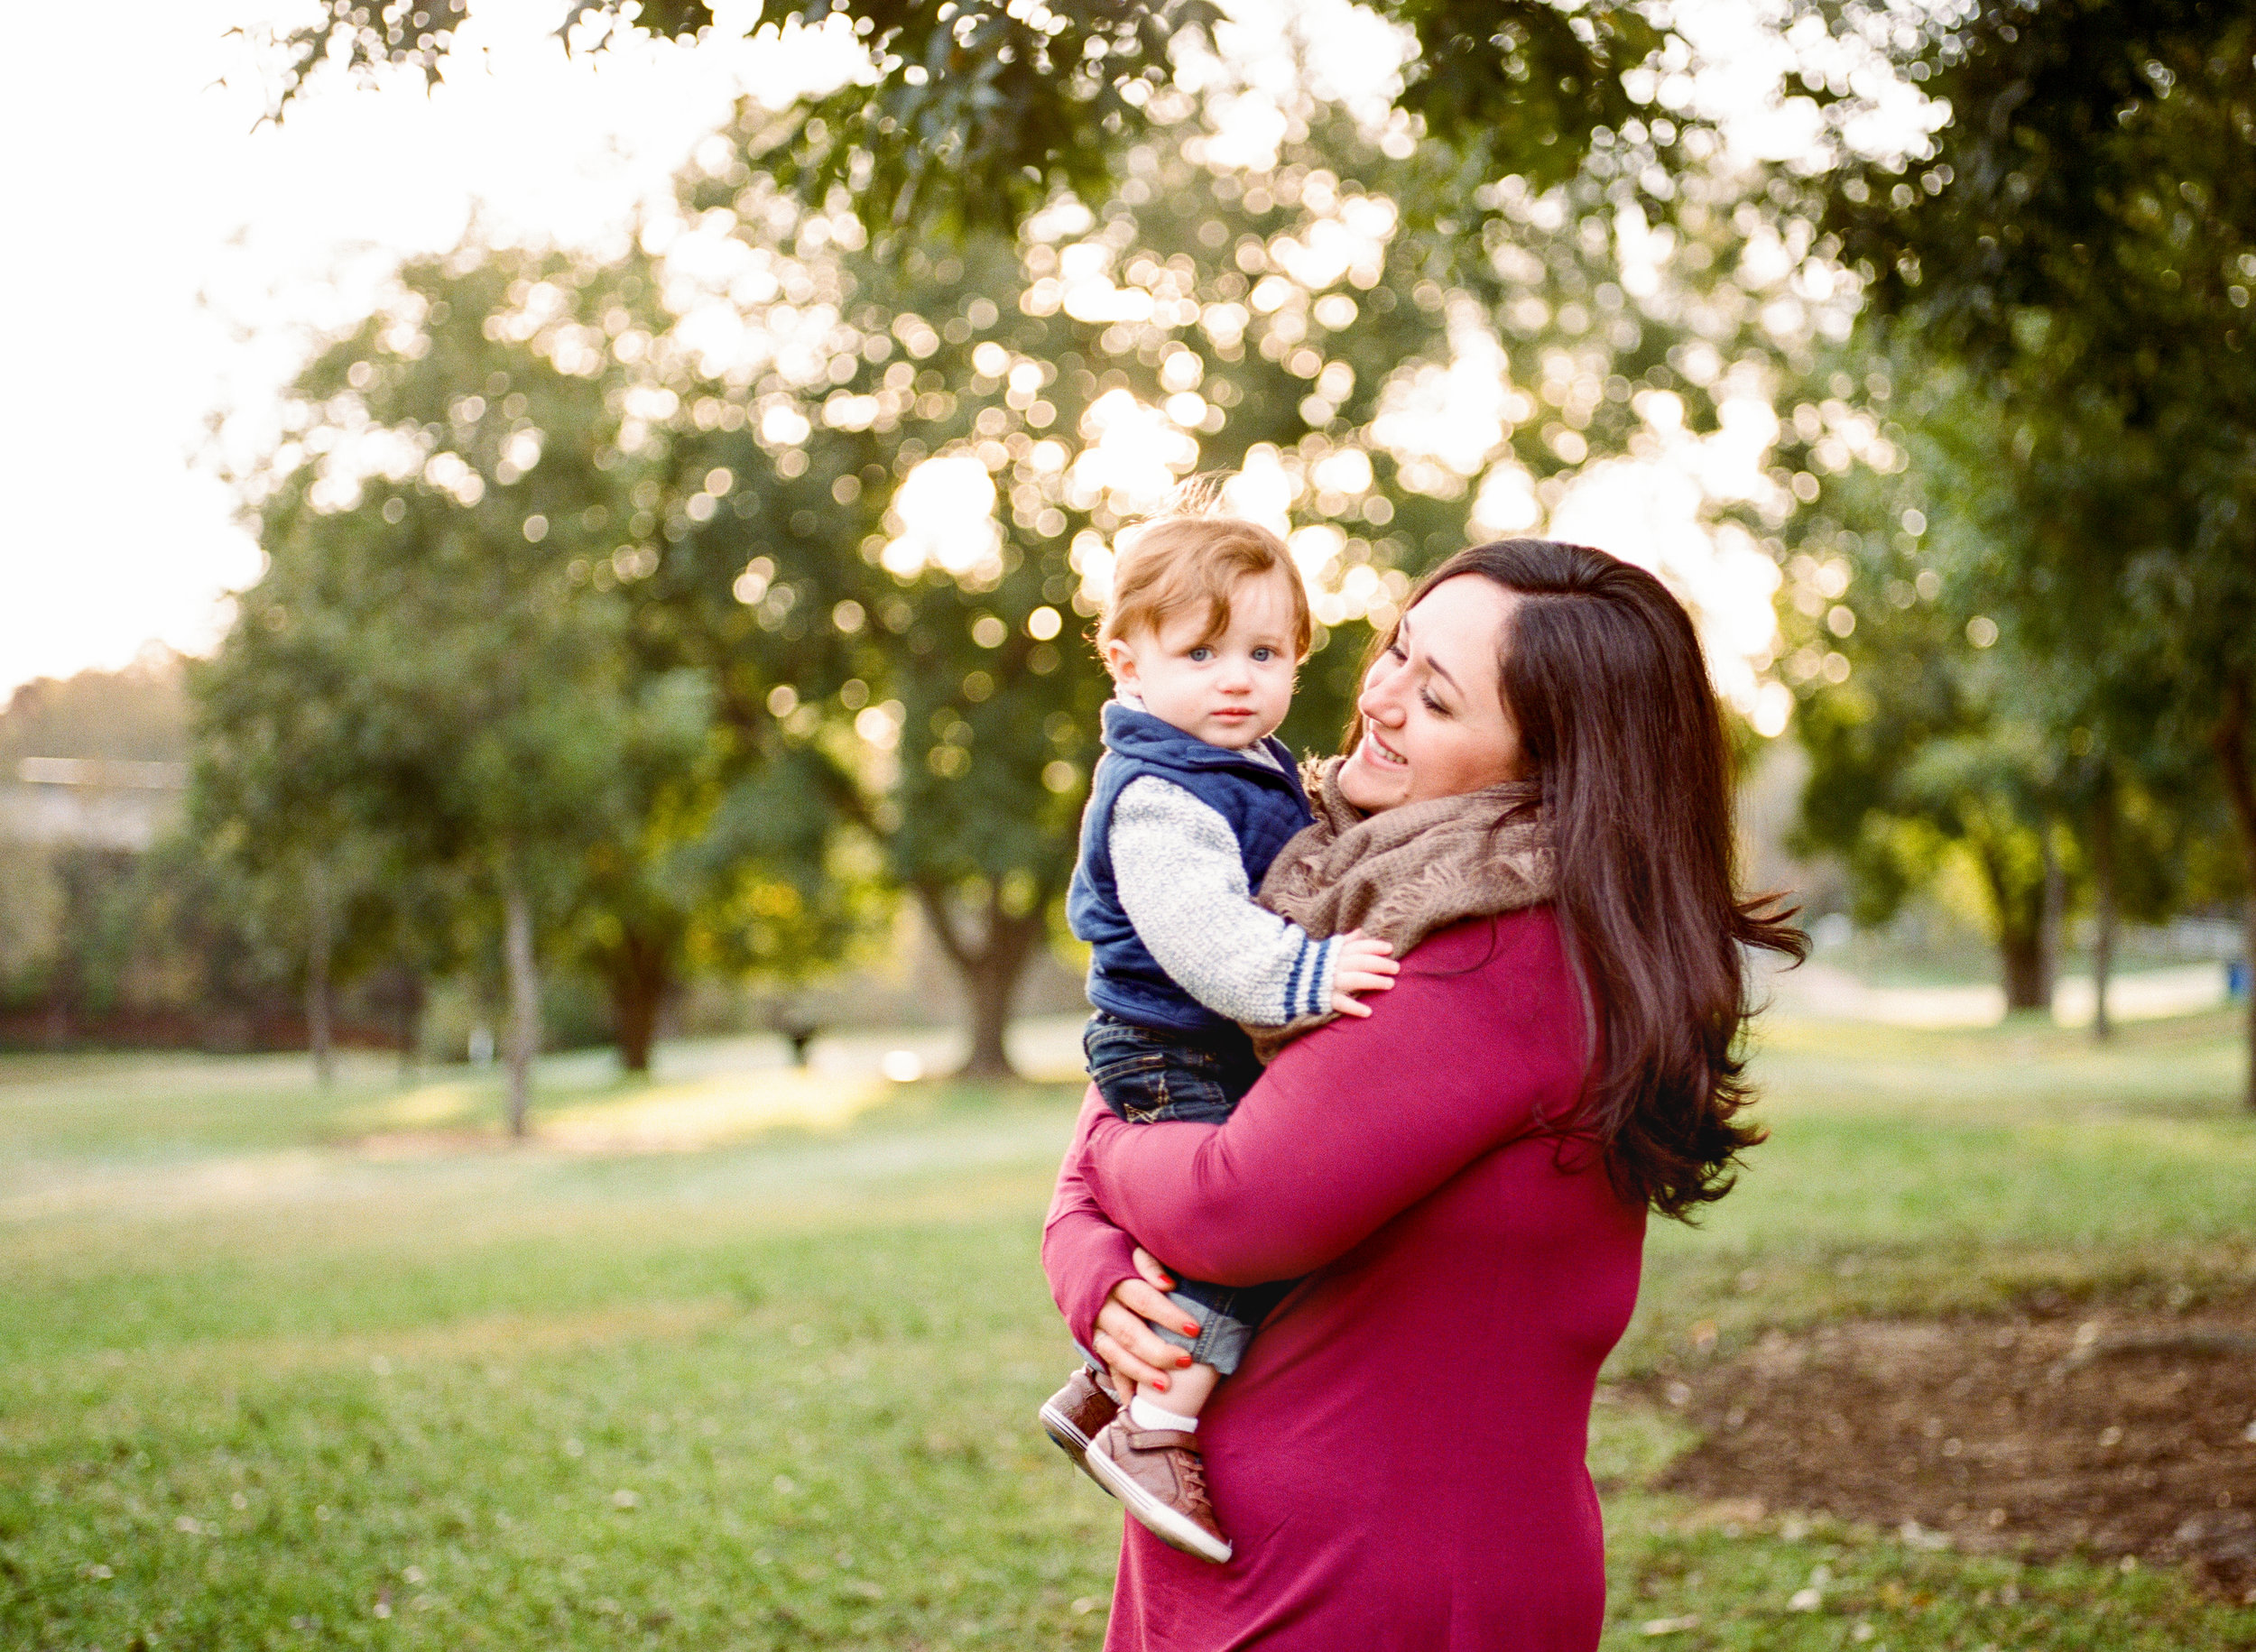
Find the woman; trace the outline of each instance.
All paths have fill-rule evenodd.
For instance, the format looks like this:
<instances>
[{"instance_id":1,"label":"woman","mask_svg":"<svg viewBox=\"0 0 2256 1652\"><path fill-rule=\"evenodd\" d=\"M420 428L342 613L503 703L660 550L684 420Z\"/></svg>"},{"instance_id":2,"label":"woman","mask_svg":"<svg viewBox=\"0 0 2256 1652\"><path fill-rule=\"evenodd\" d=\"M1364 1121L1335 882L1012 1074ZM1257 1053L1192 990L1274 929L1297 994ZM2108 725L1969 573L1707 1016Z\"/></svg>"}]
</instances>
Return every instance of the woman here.
<instances>
[{"instance_id":1,"label":"woman","mask_svg":"<svg viewBox=\"0 0 2256 1652\"><path fill-rule=\"evenodd\" d=\"M1230 1284L1308 1276L1265 1324L1197 1435L1237 1558L1215 1568L1127 1527L1107 1646L1149 1652L1378 1648L1586 1652L1600 1639L1604 1598L1600 1511L1583 1462L1595 1379L1633 1308L1647 1210L1678 1217L1728 1190L1727 1165L1761 1133L1734 1118L1747 1098L1734 1047L1746 1014L1745 945L1799 955L1799 935L1733 890L1729 752L1689 618L1653 577L1595 549L1519 540L1465 550L1428 576L1367 669L1336 793L1362 816L1495 790L1498 831L1533 796L1550 844L1550 901L1502 900L1420 941L1371 1018L1336 1021L1288 1044L1227 1123L1123 1125L1092 1099L1062 1171L1042 1249L1054 1295L1076 1336L1110 1366L1115 1389L1164 1384L1183 1356L1145 1323L1168 1313L1169 1269Z\"/></svg>"}]
</instances>

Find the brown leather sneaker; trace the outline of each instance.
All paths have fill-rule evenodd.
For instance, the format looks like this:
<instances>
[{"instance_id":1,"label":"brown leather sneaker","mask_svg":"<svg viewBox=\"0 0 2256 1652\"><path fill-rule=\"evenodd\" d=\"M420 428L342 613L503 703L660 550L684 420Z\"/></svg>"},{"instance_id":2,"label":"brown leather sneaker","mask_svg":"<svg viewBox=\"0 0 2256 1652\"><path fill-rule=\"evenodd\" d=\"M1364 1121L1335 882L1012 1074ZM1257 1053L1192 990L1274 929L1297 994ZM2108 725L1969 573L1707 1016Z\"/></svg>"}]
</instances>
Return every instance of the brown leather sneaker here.
<instances>
[{"instance_id":1,"label":"brown leather sneaker","mask_svg":"<svg viewBox=\"0 0 2256 1652\"><path fill-rule=\"evenodd\" d=\"M1119 1411L1118 1398L1108 1384L1085 1366L1077 1369L1065 1386L1042 1405L1038 1415L1043 1430L1078 1468L1088 1473L1086 1455L1092 1439Z\"/></svg>"},{"instance_id":2,"label":"brown leather sneaker","mask_svg":"<svg viewBox=\"0 0 2256 1652\"><path fill-rule=\"evenodd\" d=\"M1206 1490L1203 1463L1195 1435L1176 1431L1139 1431L1123 1413L1104 1426L1092 1439L1084 1460L1092 1478L1118 1498L1135 1518L1169 1546L1218 1564L1231 1559L1233 1546L1220 1529Z\"/></svg>"}]
</instances>

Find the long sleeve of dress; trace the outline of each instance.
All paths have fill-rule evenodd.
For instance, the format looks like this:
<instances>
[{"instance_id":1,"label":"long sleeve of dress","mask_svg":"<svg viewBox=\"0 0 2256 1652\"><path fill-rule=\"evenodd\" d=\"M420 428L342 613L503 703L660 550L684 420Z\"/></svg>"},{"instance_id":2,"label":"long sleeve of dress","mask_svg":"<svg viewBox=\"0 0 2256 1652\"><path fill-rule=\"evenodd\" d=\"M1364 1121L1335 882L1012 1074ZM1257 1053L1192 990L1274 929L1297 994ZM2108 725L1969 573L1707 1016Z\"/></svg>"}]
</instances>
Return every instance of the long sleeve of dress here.
<instances>
[{"instance_id":1,"label":"long sleeve of dress","mask_svg":"<svg viewBox=\"0 0 2256 1652\"><path fill-rule=\"evenodd\" d=\"M1555 995L1512 991L1514 979L1556 979L1562 970L1555 931L1548 925L1496 926L1492 945L1531 954L1474 971L1435 966L1438 955L1419 947L1368 1019L1336 1021L1289 1047L1224 1125L1124 1124L1101 1109L1087 1110L1068 1170L1083 1199L1184 1276L1242 1285L1304 1274L1340 1256L1484 1153L1525 1131L1539 1113L1554 1121L1570 1113L1580 1090L1579 1053L1537 1020L1558 1015ZM1482 1045L1539 1052L1509 1068L1453 1057L1451 1029L1479 1026Z\"/></svg>"},{"instance_id":2,"label":"long sleeve of dress","mask_svg":"<svg viewBox=\"0 0 2256 1652\"><path fill-rule=\"evenodd\" d=\"M1278 1027L1330 1008L1336 939L1314 940L1302 928L1257 905L1248 883L1239 845L1225 817L1179 785L1148 775L1125 787L1114 806L1107 839L1122 908L1153 958L1182 989L1210 1010L1247 1025Z\"/></svg>"},{"instance_id":3,"label":"long sleeve of dress","mask_svg":"<svg viewBox=\"0 0 2256 1652\"><path fill-rule=\"evenodd\" d=\"M1073 1337L1085 1350L1091 1347L1096 1315L1114 1286L1136 1274L1131 1254L1135 1241L1110 1220L1097 1204L1082 1170L1088 1138L1096 1119L1112 1117L1091 1087L1086 1097L1073 1142L1064 1159L1043 1231L1040 1253L1055 1302Z\"/></svg>"}]
</instances>

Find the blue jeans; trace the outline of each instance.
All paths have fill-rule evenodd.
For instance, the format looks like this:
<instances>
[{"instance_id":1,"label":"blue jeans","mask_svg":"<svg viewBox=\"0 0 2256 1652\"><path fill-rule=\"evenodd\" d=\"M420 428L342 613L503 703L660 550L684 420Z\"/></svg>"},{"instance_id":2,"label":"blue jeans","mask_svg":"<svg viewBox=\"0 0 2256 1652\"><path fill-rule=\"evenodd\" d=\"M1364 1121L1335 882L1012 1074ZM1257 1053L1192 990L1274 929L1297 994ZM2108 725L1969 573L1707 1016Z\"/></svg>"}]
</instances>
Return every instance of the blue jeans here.
<instances>
[{"instance_id":1,"label":"blue jeans","mask_svg":"<svg viewBox=\"0 0 2256 1652\"><path fill-rule=\"evenodd\" d=\"M1092 1017L1083 1036L1089 1073L1106 1105L1127 1123L1184 1121L1219 1123L1226 1120L1262 1071L1248 1038L1234 1027L1196 1032L1133 1024L1100 1011ZM1170 1296L1201 1328L1195 1337L1156 1323L1154 1332L1225 1376L1234 1371L1259 1324L1297 1281L1275 1281L1250 1287L1234 1287L1185 1279Z\"/></svg>"}]
</instances>

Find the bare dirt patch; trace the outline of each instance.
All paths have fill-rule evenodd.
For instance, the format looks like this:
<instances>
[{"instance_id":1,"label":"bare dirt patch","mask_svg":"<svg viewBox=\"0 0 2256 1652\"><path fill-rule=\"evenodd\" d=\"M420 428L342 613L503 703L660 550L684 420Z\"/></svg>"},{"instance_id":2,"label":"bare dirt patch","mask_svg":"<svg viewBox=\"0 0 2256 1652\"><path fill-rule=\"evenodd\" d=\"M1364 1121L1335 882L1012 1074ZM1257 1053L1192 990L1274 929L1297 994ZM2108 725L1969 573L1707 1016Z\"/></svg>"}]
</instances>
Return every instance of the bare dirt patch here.
<instances>
[{"instance_id":1,"label":"bare dirt patch","mask_svg":"<svg viewBox=\"0 0 2256 1652\"><path fill-rule=\"evenodd\" d=\"M1774 1331L1742 1356L1649 1380L1645 1390L1704 1431L1703 1442L1672 1463L1660 1487L1708 1499L1756 1499L1772 1511L1798 1510L1881 1524L1938 1546L2046 1558L2069 1555L2188 1566L2211 1590L2256 1602L2256 1296L2183 1312L2093 1306L2058 1316L1835 1324L1794 1335Z\"/></svg>"}]
</instances>

